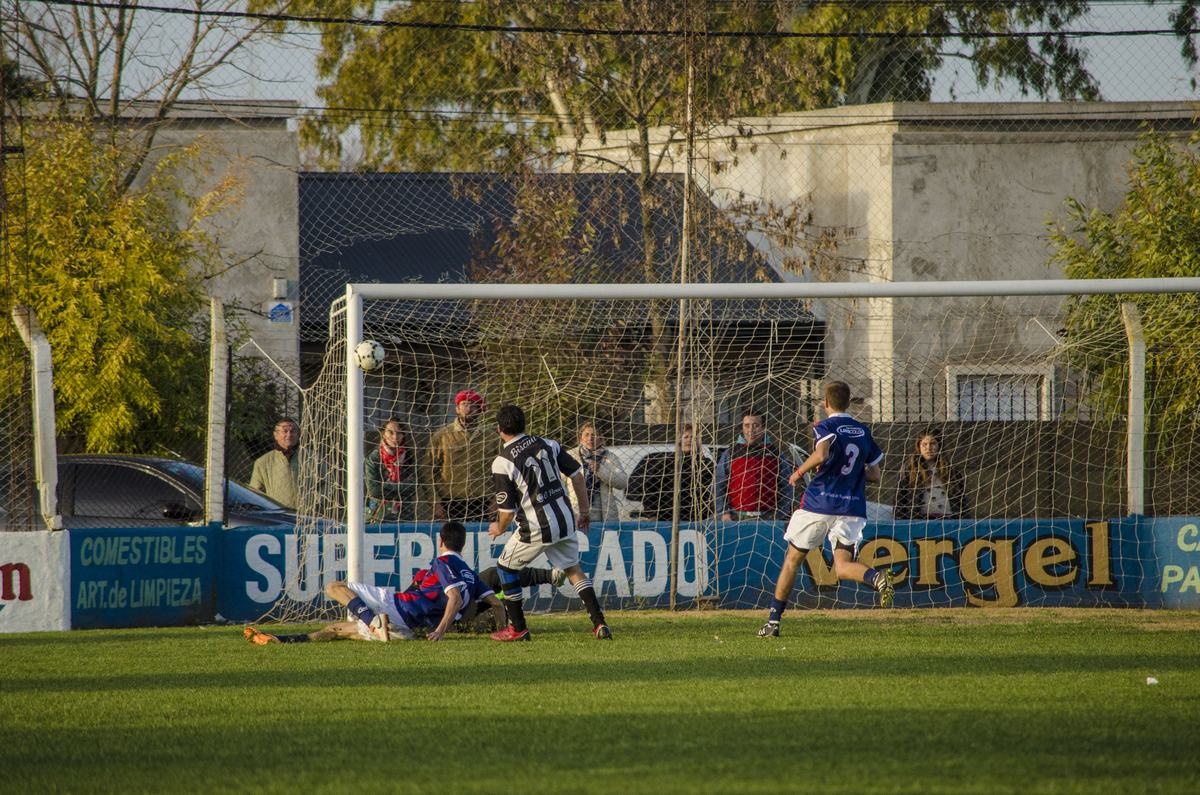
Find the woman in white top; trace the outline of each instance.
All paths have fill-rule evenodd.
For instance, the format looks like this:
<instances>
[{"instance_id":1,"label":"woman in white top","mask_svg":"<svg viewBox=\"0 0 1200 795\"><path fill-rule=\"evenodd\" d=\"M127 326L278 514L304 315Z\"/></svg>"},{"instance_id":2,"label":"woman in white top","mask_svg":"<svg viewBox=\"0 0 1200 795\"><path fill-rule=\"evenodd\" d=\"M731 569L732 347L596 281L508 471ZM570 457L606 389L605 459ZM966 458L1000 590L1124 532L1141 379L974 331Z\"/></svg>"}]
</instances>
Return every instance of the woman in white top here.
<instances>
[{"instance_id":1,"label":"woman in white top","mask_svg":"<svg viewBox=\"0 0 1200 795\"><path fill-rule=\"evenodd\" d=\"M905 459L895 501L895 518L900 519L936 519L959 518L965 516L965 478L951 466L948 460L942 455L940 442L934 431L926 430L919 434L916 440L914 452Z\"/></svg>"},{"instance_id":2,"label":"woman in white top","mask_svg":"<svg viewBox=\"0 0 1200 795\"><path fill-rule=\"evenodd\" d=\"M628 476L614 456L605 449L604 441L595 424L589 421L580 426L578 437L579 445L569 450L569 454L582 464L591 503L590 518L592 522L614 523L619 521L617 501L614 497L614 491L622 491L628 486ZM573 490L567 489L574 509L578 511Z\"/></svg>"}]
</instances>

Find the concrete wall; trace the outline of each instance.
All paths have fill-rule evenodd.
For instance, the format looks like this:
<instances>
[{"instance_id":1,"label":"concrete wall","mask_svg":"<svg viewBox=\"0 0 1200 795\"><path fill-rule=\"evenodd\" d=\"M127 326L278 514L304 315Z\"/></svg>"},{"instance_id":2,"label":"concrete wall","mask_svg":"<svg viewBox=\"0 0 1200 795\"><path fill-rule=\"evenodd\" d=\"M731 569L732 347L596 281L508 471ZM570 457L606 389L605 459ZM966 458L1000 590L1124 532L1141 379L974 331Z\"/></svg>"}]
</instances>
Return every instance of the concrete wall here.
<instances>
[{"instance_id":1,"label":"concrete wall","mask_svg":"<svg viewBox=\"0 0 1200 795\"><path fill-rule=\"evenodd\" d=\"M719 206L752 199L764 206L807 206L813 227L838 230L837 272L808 272L788 278L845 281L915 281L1061 278L1049 265L1048 221L1067 221L1067 198L1107 211L1116 208L1126 190L1129 159L1145 123L1184 137L1196 128L1189 103L886 103L737 120L703 135L697 146L696 178ZM969 371L1054 373L1049 356L1061 325L1061 298L1018 298L915 299L822 303L815 311L828 322L827 363L830 374L847 379L858 394L872 395L862 412L869 420L946 420L954 415L954 382ZM625 168L638 168L629 155L632 135L609 132L604 143L584 141L580 148ZM892 386L903 381L941 384L937 401L923 400L916 417ZM749 239L784 270L787 259L804 259L805 251L780 251L752 234ZM673 142L663 167L682 170L682 144ZM661 147L669 132L657 129L652 139ZM589 167L599 171L609 166L585 159Z\"/></svg>"},{"instance_id":2,"label":"concrete wall","mask_svg":"<svg viewBox=\"0 0 1200 795\"><path fill-rule=\"evenodd\" d=\"M1068 197L1108 212L1118 206L1127 188L1127 170L1143 121L1182 131L1192 127L1189 108L1178 104L1129 104L1101 103L1084 106L1047 103L1034 105L896 106L898 125L893 141L892 205L894 209L892 276L896 281L1062 278L1061 270L1049 263L1052 248L1047 237L1049 222L1068 224ZM907 378L929 381L945 377L945 365L1025 362L1032 369L1043 365L1055 344L1054 334L1061 326L1062 299L1014 297L904 301L904 323L897 323L894 353Z\"/></svg>"},{"instance_id":3,"label":"concrete wall","mask_svg":"<svg viewBox=\"0 0 1200 795\"><path fill-rule=\"evenodd\" d=\"M228 269L208 281L208 292L225 301L227 321L255 342L295 380L299 381L299 365L297 285L299 276L297 175L299 164L297 137L291 122L297 110L294 102L257 102L245 105L233 102L178 106L169 123L157 133L152 160L187 146L198 145L196 158L186 166L186 185L191 195L201 195L225 180L236 180L242 198L235 205L217 215L209 229L220 243L222 261ZM290 322L271 321L271 308L281 303L291 304L293 311ZM252 344L241 349L242 356L262 356Z\"/></svg>"}]
</instances>

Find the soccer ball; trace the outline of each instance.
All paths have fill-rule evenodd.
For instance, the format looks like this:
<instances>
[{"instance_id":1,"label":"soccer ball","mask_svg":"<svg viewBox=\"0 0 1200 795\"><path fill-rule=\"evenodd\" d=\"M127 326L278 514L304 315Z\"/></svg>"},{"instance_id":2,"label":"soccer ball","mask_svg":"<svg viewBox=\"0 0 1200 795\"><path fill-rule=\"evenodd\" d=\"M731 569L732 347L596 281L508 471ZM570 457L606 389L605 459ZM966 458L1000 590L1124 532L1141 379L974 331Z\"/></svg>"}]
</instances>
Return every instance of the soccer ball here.
<instances>
[{"instance_id":1,"label":"soccer ball","mask_svg":"<svg viewBox=\"0 0 1200 795\"><path fill-rule=\"evenodd\" d=\"M364 340L355 347L355 358L360 368L364 371L371 372L381 367L385 358L385 350L381 344L373 340Z\"/></svg>"}]
</instances>

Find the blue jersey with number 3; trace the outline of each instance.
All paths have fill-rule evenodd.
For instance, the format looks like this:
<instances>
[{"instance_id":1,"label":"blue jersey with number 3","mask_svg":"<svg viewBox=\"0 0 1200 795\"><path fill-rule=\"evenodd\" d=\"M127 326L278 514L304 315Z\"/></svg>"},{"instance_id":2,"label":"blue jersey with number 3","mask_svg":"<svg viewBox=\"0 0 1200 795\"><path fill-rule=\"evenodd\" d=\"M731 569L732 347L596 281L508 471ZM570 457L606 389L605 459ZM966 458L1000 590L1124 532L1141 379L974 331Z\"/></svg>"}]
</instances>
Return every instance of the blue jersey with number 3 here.
<instances>
[{"instance_id":1,"label":"blue jersey with number 3","mask_svg":"<svg viewBox=\"0 0 1200 795\"><path fill-rule=\"evenodd\" d=\"M804 510L827 515L866 517L865 481L865 468L869 465L878 464L883 458L882 450L875 443L868 428L847 414L835 413L815 425L814 430L816 444L831 438L827 457L805 489L801 505Z\"/></svg>"}]
</instances>

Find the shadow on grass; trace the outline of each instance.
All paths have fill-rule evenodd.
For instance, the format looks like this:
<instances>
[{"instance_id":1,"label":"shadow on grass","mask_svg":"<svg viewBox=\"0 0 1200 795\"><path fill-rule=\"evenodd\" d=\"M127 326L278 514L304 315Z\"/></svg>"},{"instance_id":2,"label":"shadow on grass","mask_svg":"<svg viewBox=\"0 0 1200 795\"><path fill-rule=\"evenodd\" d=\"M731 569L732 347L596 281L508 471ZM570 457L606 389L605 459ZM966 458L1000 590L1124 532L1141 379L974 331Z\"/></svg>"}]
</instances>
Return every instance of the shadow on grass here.
<instances>
[{"instance_id":1,"label":"shadow on grass","mask_svg":"<svg viewBox=\"0 0 1200 795\"><path fill-rule=\"evenodd\" d=\"M517 744L493 741L497 728L461 714L440 714L433 706L413 715L400 704L386 716L244 710L225 725L59 728L16 739L6 763L6 783L33 791L195 791L219 789L355 791L615 791L637 792L858 791L1021 791L1086 787L1089 780L1116 789L1186 791L1197 770L1187 759L1187 722L1181 714L1155 725L1147 714L1136 728L1103 727L1050 715L1033 718L892 706L866 710L816 710L792 702L775 708L706 710L699 693L697 701L655 715L632 707L599 715L585 713L539 720L531 704L512 705L520 720L509 727Z\"/></svg>"},{"instance_id":2,"label":"shadow on grass","mask_svg":"<svg viewBox=\"0 0 1200 795\"><path fill-rule=\"evenodd\" d=\"M968 653L876 658L857 656L809 658L802 656L723 657L698 655L691 659L656 660L606 659L558 662L534 655L511 656L500 665L492 654L474 666L465 665L461 657L448 661L403 659L403 644L393 644L368 657L356 657L347 665L347 658L311 652L318 646L275 646L247 649L243 653L262 655L263 669L229 670L226 659L218 659L210 670L125 672L110 670L28 678L10 675L3 688L7 693L125 691L139 693L156 691L241 688L296 688L319 687L371 688L397 685L397 676L417 677L423 686L494 685L540 686L556 682L571 684L581 681L619 685L638 682L681 683L706 679L757 686L763 677L803 675L804 681L819 686L864 673L885 680L958 678L978 668L984 658L990 675L1090 675L1136 670L1151 664L1158 670L1196 669L1197 657L1193 654L1148 652L1135 658L1131 654L1045 653L999 656Z\"/></svg>"}]
</instances>

